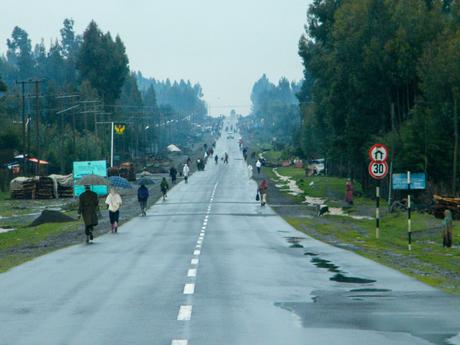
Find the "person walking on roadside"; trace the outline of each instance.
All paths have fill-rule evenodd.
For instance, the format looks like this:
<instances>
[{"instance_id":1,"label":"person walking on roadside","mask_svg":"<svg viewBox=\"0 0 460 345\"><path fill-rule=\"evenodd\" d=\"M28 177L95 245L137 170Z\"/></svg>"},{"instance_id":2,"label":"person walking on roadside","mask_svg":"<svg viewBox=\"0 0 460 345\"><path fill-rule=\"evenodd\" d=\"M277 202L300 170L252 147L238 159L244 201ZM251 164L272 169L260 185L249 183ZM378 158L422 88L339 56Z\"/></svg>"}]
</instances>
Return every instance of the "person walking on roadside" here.
<instances>
[{"instance_id":1,"label":"person walking on roadside","mask_svg":"<svg viewBox=\"0 0 460 345\"><path fill-rule=\"evenodd\" d=\"M111 225L111 232L113 233L117 233L119 220L119 211L122 204L122 199L120 195L116 190L116 189L112 187L105 201L106 206L107 205L109 213L109 217Z\"/></svg>"},{"instance_id":2,"label":"person walking on roadside","mask_svg":"<svg viewBox=\"0 0 460 345\"><path fill-rule=\"evenodd\" d=\"M176 182L177 177L177 173L178 173L176 168L173 166L172 166L169 173L171 178L172 185L174 185Z\"/></svg>"},{"instance_id":3,"label":"person walking on roadside","mask_svg":"<svg viewBox=\"0 0 460 345\"><path fill-rule=\"evenodd\" d=\"M350 179L348 179L346 183L346 189L345 200L349 205L353 205L353 185Z\"/></svg>"},{"instance_id":4,"label":"person walking on roadside","mask_svg":"<svg viewBox=\"0 0 460 345\"><path fill-rule=\"evenodd\" d=\"M261 206L265 206L267 199L268 186L268 182L264 179L260 182L258 190L260 195L260 198Z\"/></svg>"},{"instance_id":5,"label":"person walking on roadside","mask_svg":"<svg viewBox=\"0 0 460 345\"><path fill-rule=\"evenodd\" d=\"M140 205L141 210L141 214L142 216L146 216L146 209L147 203L149 196L149 191L145 184L141 184L139 188L137 193L138 195L138 201Z\"/></svg>"},{"instance_id":6,"label":"person walking on roadside","mask_svg":"<svg viewBox=\"0 0 460 345\"><path fill-rule=\"evenodd\" d=\"M218 163L219 158L217 154L214 156L215 164L219 164Z\"/></svg>"},{"instance_id":7,"label":"person walking on roadside","mask_svg":"<svg viewBox=\"0 0 460 345\"><path fill-rule=\"evenodd\" d=\"M164 176L161 182L160 187L162 193L163 199L163 201L165 201L167 197L167 193L169 189L169 185L165 177Z\"/></svg>"},{"instance_id":8,"label":"person walking on roadside","mask_svg":"<svg viewBox=\"0 0 460 345\"><path fill-rule=\"evenodd\" d=\"M86 184L85 188L85 192L82 193L79 198L79 205L78 212L79 216L78 218L82 217L85 225L86 243L89 243L93 238L93 232L94 226L97 226L98 222L98 218L97 214L99 202L98 197L96 193L90 190L90 186Z\"/></svg>"},{"instance_id":9,"label":"person walking on roadside","mask_svg":"<svg viewBox=\"0 0 460 345\"><path fill-rule=\"evenodd\" d=\"M185 163L183 167L183 171L182 172L184 179L185 183L188 183L188 179L190 170L189 166Z\"/></svg>"},{"instance_id":10,"label":"person walking on roadside","mask_svg":"<svg viewBox=\"0 0 460 345\"><path fill-rule=\"evenodd\" d=\"M229 156L227 152L225 152L224 159L224 163L227 164L228 164Z\"/></svg>"},{"instance_id":11,"label":"person walking on roadside","mask_svg":"<svg viewBox=\"0 0 460 345\"><path fill-rule=\"evenodd\" d=\"M259 158L256 163L256 166L258 175L259 175L261 171L262 164Z\"/></svg>"},{"instance_id":12,"label":"person walking on roadside","mask_svg":"<svg viewBox=\"0 0 460 345\"><path fill-rule=\"evenodd\" d=\"M453 225L452 214L450 210L446 209L444 212L443 227L443 247L446 248L450 248L452 247L453 229Z\"/></svg>"}]
</instances>

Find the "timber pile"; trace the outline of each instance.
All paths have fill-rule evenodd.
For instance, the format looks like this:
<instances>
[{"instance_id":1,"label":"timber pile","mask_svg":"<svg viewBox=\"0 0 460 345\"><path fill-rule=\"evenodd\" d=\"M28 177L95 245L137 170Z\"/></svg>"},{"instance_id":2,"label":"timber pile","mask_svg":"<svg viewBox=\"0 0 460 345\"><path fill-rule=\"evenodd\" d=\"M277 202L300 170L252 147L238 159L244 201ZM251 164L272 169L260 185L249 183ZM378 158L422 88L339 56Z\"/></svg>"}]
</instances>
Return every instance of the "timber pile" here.
<instances>
[{"instance_id":1,"label":"timber pile","mask_svg":"<svg viewBox=\"0 0 460 345\"><path fill-rule=\"evenodd\" d=\"M53 180L54 186L54 193L55 197L56 195L60 198L72 198L73 196L73 176L72 174L66 175L59 175L53 174L48 177Z\"/></svg>"},{"instance_id":2,"label":"timber pile","mask_svg":"<svg viewBox=\"0 0 460 345\"><path fill-rule=\"evenodd\" d=\"M434 195L432 199L436 202L433 208L433 214L436 218L440 218L440 219L444 218L444 210L449 209L452 213L453 219L460 219L460 198L455 198L442 196L438 195Z\"/></svg>"},{"instance_id":3,"label":"timber pile","mask_svg":"<svg viewBox=\"0 0 460 345\"><path fill-rule=\"evenodd\" d=\"M54 180L48 177L39 177L37 185L37 193L36 198L39 199L52 199L54 196Z\"/></svg>"},{"instance_id":4,"label":"timber pile","mask_svg":"<svg viewBox=\"0 0 460 345\"><path fill-rule=\"evenodd\" d=\"M36 193L37 187L36 178L18 177L10 181L10 193L12 199L33 199L36 197Z\"/></svg>"}]
</instances>

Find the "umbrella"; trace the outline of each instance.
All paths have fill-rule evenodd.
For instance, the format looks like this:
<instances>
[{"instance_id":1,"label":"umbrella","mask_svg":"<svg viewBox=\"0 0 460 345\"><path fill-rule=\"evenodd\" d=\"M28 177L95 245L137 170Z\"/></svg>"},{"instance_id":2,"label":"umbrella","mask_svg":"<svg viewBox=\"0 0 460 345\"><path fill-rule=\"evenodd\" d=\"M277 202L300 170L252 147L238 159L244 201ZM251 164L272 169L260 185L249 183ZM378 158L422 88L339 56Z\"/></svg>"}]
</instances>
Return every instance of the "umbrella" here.
<instances>
[{"instance_id":1,"label":"umbrella","mask_svg":"<svg viewBox=\"0 0 460 345\"><path fill-rule=\"evenodd\" d=\"M108 182L106 178L104 177L92 174L90 174L83 177L74 184L79 185L108 185Z\"/></svg>"},{"instance_id":2,"label":"umbrella","mask_svg":"<svg viewBox=\"0 0 460 345\"><path fill-rule=\"evenodd\" d=\"M110 178L109 176L110 185L114 187L119 188L131 189L132 187L130 183L126 179L119 176L111 176Z\"/></svg>"},{"instance_id":3,"label":"umbrella","mask_svg":"<svg viewBox=\"0 0 460 345\"><path fill-rule=\"evenodd\" d=\"M148 176L152 176L153 174L148 171L145 170L141 172L140 175L141 176L143 177Z\"/></svg>"},{"instance_id":4,"label":"umbrella","mask_svg":"<svg viewBox=\"0 0 460 345\"><path fill-rule=\"evenodd\" d=\"M147 178L142 178L137 181L137 184L142 185L146 185L155 184L155 181L151 179Z\"/></svg>"},{"instance_id":5,"label":"umbrella","mask_svg":"<svg viewBox=\"0 0 460 345\"><path fill-rule=\"evenodd\" d=\"M168 146L167 145L167 150L170 152L181 152L181 151L176 145L172 144Z\"/></svg>"}]
</instances>

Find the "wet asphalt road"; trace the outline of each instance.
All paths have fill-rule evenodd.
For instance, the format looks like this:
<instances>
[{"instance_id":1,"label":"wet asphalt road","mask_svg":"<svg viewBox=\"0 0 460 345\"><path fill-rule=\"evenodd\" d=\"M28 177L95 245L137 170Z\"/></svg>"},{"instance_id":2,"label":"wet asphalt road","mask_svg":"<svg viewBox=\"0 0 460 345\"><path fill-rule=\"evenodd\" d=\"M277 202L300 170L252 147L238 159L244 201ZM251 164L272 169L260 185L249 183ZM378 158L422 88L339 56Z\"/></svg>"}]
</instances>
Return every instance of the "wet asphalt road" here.
<instances>
[{"instance_id":1,"label":"wet asphalt road","mask_svg":"<svg viewBox=\"0 0 460 345\"><path fill-rule=\"evenodd\" d=\"M209 163L205 172L195 173L188 184L181 183L171 191L166 202L159 202L150 209L147 217L138 217L121 226L119 234L99 236L92 245L78 245L49 254L0 275L0 345L74 345L87 344L198 345L403 344L460 344L460 300L446 295L399 273L344 250L327 245L297 232L268 207L262 208L255 202L256 184L249 179L235 140L223 138L218 143L217 152L220 156L227 150L230 155L230 165Z\"/></svg>"}]
</instances>

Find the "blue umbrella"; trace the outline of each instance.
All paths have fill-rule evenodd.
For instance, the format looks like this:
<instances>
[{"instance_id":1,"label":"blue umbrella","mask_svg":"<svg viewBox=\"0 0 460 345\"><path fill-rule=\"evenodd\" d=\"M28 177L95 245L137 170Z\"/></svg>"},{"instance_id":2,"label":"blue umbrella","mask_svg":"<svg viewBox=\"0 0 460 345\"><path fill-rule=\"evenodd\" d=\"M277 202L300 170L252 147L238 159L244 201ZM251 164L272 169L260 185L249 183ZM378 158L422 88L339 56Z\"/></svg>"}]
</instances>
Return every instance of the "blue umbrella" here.
<instances>
[{"instance_id":1,"label":"blue umbrella","mask_svg":"<svg viewBox=\"0 0 460 345\"><path fill-rule=\"evenodd\" d=\"M113 187L119 188L130 189L132 188L132 185L126 179L119 176L110 176L109 179L110 185Z\"/></svg>"},{"instance_id":2,"label":"blue umbrella","mask_svg":"<svg viewBox=\"0 0 460 345\"><path fill-rule=\"evenodd\" d=\"M147 178L142 178L137 181L137 184L142 185L148 185L155 184L155 181L151 179Z\"/></svg>"}]
</instances>

